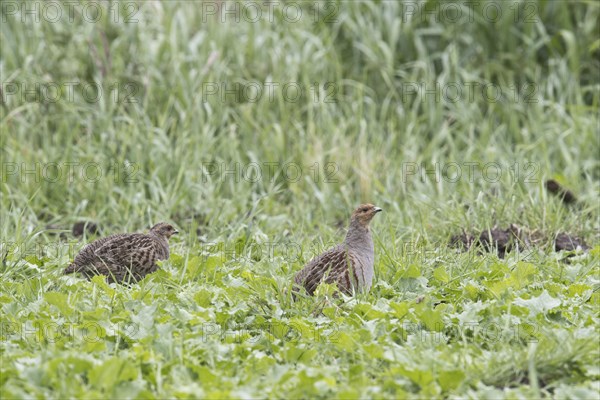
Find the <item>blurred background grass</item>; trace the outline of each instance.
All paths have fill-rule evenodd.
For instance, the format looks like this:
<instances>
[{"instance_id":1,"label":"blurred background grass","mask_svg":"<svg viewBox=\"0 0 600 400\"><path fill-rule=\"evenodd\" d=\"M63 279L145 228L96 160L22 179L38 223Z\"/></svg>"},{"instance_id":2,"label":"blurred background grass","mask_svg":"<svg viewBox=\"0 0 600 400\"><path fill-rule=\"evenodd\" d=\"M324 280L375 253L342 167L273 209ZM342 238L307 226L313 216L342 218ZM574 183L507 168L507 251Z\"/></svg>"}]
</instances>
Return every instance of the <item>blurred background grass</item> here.
<instances>
[{"instance_id":1,"label":"blurred background grass","mask_svg":"<svg viewBox=\"0 0 600 400\"><path fill-rule=\"evenodd\" d=\"M109 232L142 229L159 220L169 220L192 232L199 226L207 237L238 235L258 216L257 228L273 236L286 232L331 235L344 224L351 209L361 201L371 201L387 210L380 224L389 225L394 237L424 235L439 239L462 227L486 228L518 221L533 228L578 230L588 237L597 235L599 159L598 128L600 41L598 36L600 5L594 1L485 1L470 3L372 1L368 2L319 1L282 3L255 15L255 3L151 2L94 3L101 11L84 2L71 8L61 1L63 16L56 21L53 12L40 2L11 2L17 8L2 8L0 73L3 85L0 128L3 166L0 233L6 238L42 231L48 226L69 228L77 220L95 220ZM584 202L583 210L569 211L543 191L543 180L552 177L568 185ZM257 163L262 179L248 179L243 173L251 163ZM463 174L451 179L424 173L436 169ZM294 92L283 93L283 85L304 88L304 95L293 101ZM38 22L24 12L37 5L43 14ZM263 89L262 98L253 101L252 84ZM274 97L266 96L268 82L274 82ZM484 84L502 94L481 91ZM69 177L67 163L78 163ZM273 180L267 163L275 163ZM467 163L475 163L473 180ZM463 91L455 100L455 86ZM498 167L483 171L488 163Z\"/></svg>"}]
</instances>

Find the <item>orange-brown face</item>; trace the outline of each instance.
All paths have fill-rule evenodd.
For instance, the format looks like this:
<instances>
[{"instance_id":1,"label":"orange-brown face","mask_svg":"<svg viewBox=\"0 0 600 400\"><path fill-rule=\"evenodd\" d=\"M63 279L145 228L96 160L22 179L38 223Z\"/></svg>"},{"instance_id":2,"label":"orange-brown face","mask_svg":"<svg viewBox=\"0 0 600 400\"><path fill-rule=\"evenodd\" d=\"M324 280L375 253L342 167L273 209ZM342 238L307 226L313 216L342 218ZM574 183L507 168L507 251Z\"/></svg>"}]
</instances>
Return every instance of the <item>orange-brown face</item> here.
<instances>
[{"instance_id":1,"label":"orange-brown face","mask_svg":"<svg viewBox=\"0 0 600 400\"><path fill-rule=\"evenodd\" d=\"M352 220L357 221L362 225L367 227L371 220L378 212L382 211L382 209L371 204L361 204L353 213L352 216Z\"/></svg>"},{"instance_id":2,"label":"orange-brown face","mask_svg":"<svg viewBox=\"0 0 600 400\"><path fill-rule=\"evenodd\" d=\"M163 236L167 238L171 237L173 234L177 234L178 232L173 226L167 223L162 222L153 226L150 231L158 235Z\"/></svg>"}]
</instances>

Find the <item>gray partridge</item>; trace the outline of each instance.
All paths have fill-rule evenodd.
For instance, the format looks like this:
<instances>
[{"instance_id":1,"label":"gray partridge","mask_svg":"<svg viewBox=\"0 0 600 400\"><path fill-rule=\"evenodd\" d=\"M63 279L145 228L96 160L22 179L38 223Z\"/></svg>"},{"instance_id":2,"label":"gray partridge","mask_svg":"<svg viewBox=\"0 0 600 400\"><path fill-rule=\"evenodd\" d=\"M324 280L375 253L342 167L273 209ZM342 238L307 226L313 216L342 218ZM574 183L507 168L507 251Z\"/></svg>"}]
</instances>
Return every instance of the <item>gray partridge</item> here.
<instances>
[{"instance_id":1,"label":"gray partridge","mask_svg":"<svg viewBox=\"0 0 600 400\"><path fill-rule=\"evenodd\" d=\"M169 248L168 239L178 232L174 227L167 223L162 222L153 226L147 234L136 233L118 234L99 239L85 246L77 255L72 264L65 269L64 274L79 272L89 278L95 275L106 275L109 282L137 282L146 275L159 269L155 261L168 259L169 255Z\"/></svg>"},{"instance_id":2,"label":"gray partridge","mask_svg":"<svg viewBox=\"0 0 600 400\"><path fill-rule=\"evenodd\" d=\"M344 242L328 250L311 260L294 278L294 293L298 292L300 287L304 287L307 293L312 295L317 287L321 282L336 283L339 290L348 295L354 292L367 292L370 288L374 273L374 247L369 226L371 219L382 209L370 204L362 204L352 214L347 234Z\"/></svg>"}]
</instances>

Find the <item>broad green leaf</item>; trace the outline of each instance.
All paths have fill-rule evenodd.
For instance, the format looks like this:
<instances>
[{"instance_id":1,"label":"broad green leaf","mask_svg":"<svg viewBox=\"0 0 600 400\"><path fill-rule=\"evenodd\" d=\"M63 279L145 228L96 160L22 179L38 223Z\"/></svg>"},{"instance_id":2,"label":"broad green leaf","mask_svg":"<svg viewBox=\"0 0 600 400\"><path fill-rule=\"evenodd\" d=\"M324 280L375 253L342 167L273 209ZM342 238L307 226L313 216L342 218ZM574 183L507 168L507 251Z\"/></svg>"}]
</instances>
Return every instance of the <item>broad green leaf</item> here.
<instances>
[{"instance_id":1,"label":"broad green leaf","mask_svg":"<svg viewBox=\"0 0 600 400\"><path fill-rule=\"evenodd\" d=\"M592 290L591 286L584 284L577 283L570 285L567 292L570 297L577 296L581 296L588 291Z\"/></svg>"},{"instance_id":2,"label":"broad green leaf","mask_svg":"<svg viewBox=\"0 0 600 400\"><path fill-rule=\"evenodd\" d=\"M444 266L440 266L434 271L433 276L434 278L443 283L448 283L449 281L449 277Z\"/></svg>"},{"instance_id":3,"label":"broad green leaf","mask_svg":"<svg viewBox=\"0 0 600 400\"><path fill-rule=\"evenodd\" d=\"M402 274L403 279L404 278L417 278L421 276L421 272L418 266L414 264L410 264Z\"/></svg>"},{"instance_id":4,"label":"broad green leaf","mask_svg":"<svg viewBox=\"0 0 600 400\"><path fill-rule=\"evenodd\" d=\"M438 381L443 391L449 391L457 388L461 384L465 377L465 373L461 370L456 369L458 370L442 371L439 374Z\"/></svg>"},{"instance_id":5,"label":"broad green leaf","mask_svg":"<svg viewBox=\"0 0 600 400\"><path fill-rule=\"evenodd\" d=\"M409 314L409 305L407 302L403 302L399 303L392 302L391 301L390 306L394 311L394 316L399 319L402 319Z\"/></svg>"},{"instance_id":6,"label":"broad green leaf","mask_svg":"<svg viewBox=\"0 0 600 400\"><path fill-rule=\"evenodd\" d=\"M96 388L107 391L115 387L120 382L137 378L137 369L133 366L131 362L126 359L117 357L112 357L91 369L88 376L91 385Z\"/></svg>"},{"instance_id":7,"label":"broad green leaf","mask_svg":"<svg viewBox=\"0 0 600 400\"><path fill-rule=\"evenodd\" d=\"M68 298L66 294L57 292L48 292L43 295L48 304L56 306L64 316L69 316L73 313L73 309L69 306L68 302Z\"/></svg>"},{"instance_id":8,"label":"broad green leaf","mask_svg":"<svg viewBox=\"0 0 600 400\"><path fill-rule=\"evenodd\" d=\"M417 315L419 319L425 326L428 330L433 331L442 331L444 327L443 316L446 307L437 307L436 309L422 308L421 311L417 312Z\"/></svg>"},{"instance_id":9,"label":"broad green leaf","mask_svg":"<svg viewBox=\"0 0 600 400\"><path fill-rule=\"evenodd\" d=\"M561 300L551 297L545 289L540 296L527 299L518 298L513 301L514 304L529 309L531 316L535 316L539 314L544 314L549 311L561 305Z\"/></svg>"}]
</instances>

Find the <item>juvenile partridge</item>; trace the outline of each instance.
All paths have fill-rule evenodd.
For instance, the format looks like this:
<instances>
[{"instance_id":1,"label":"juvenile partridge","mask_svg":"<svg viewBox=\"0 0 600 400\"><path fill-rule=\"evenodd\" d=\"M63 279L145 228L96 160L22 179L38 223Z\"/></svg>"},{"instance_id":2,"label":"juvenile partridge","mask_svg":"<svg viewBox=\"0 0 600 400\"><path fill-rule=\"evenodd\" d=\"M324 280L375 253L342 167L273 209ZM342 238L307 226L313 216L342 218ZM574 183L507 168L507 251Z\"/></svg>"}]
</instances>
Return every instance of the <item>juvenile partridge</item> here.
<instances>
[{"instance_id":1,"label":"juvenile partridge","mask_svg":"<svg viewBox=\"0 0 600 400\"><path fill-rule=\"evenodd\" d=\"M345 294L350 295L354 292L369 291L374 273L374 246L369 227L370 220L382 209L370 204L363 204L353 212L347 234L344 242L328 250L311 260L294 278L294 293L298 292L300 287L304 287L308 294L312 295L319 284L323 281L327 283L336 283L338 288Z\"/></svg>"},{"instance_id":2,"label":"juvenile partridge","mask_svg":"<svg viewBox=\"0 0 600 400\"><path fill-rule=\"evenodd\" d=\"M75 257L74 262L65 269L64 274L80 272L88 278L98 275L106 275L108 282L137 282L146 275L159 269L155 261L168 259L169 255L169 248L168 239L179 232L168 223L161 222L153 226L147 234L135 233L111 235L88 244Z\"/></svg>"}]
</instances>

